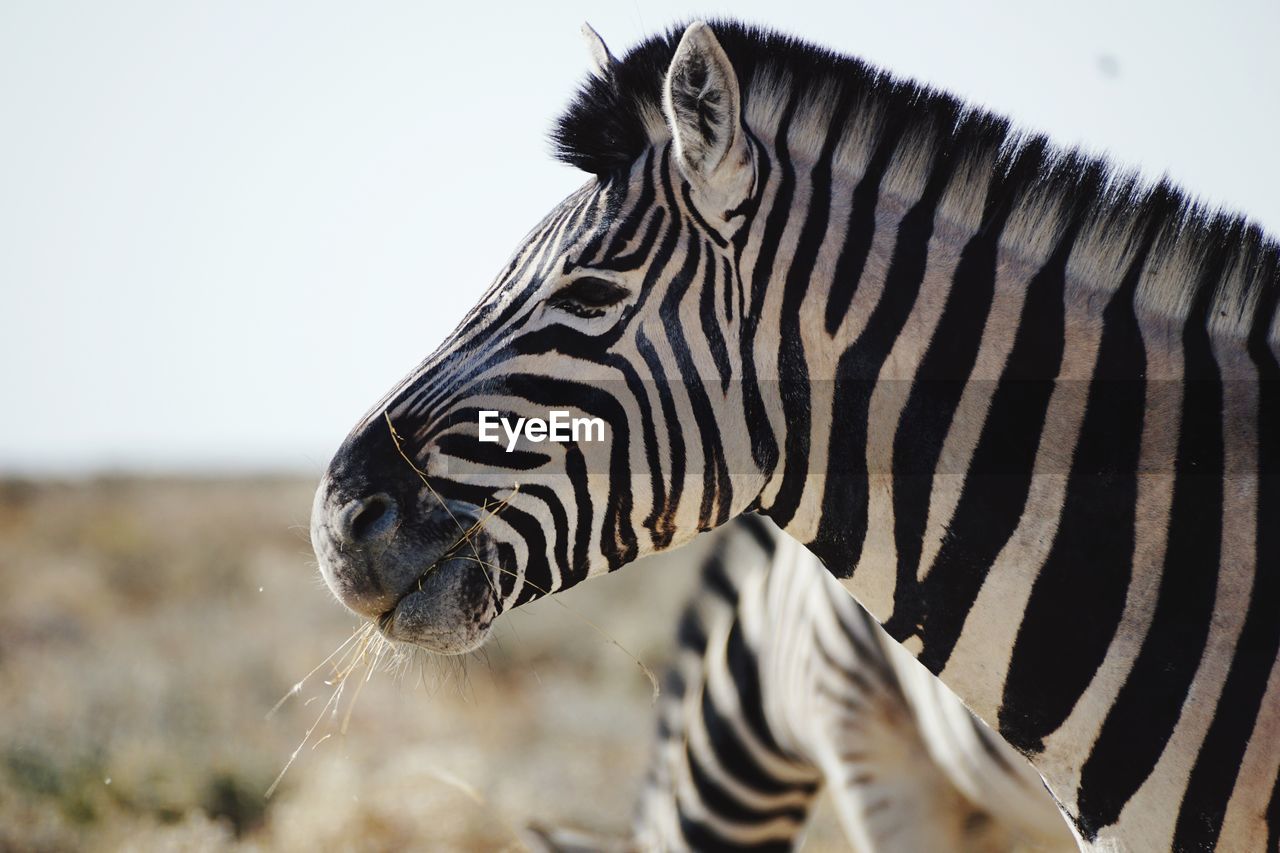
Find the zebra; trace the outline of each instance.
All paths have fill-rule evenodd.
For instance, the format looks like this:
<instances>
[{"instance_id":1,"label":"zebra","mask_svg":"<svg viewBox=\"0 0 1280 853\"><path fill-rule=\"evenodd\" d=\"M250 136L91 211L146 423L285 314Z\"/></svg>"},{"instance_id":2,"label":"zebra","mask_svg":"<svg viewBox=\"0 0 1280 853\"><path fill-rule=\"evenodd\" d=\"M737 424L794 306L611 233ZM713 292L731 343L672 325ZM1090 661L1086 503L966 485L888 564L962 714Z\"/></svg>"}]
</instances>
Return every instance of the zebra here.
<instances>
[{"instance_id":1,"label":"zebra","mask_svg":"<svg viewBox=\"0 0 1280 853\"><path fill-rule=\"evenodd\" d=\"M893 637L1037 768L1083 847L1192 850L1280 848L1280 539L1280 249L1254 223L1195 205L1165 180L1150 186L946 95L787 36L723 20L675 28L648 39L619 59L589 31L593 71L552 131L559 157L590 175L530 233L458 329L361 419L336 452L317 490L311 533L323 577L339 601L396 640L451 654L479 647L498 614L757 510L806 546ZM557 442L526 432L511 450L479 439L480 412L544 419L553 407L605 422L604 441Z\"/></svg>"},{"instance_id":2,"label":"zebra","mask_svg":"<svg viewBox=\"0 0 1280 853\"><path fill-rule=\"evenodd\" d=\"M538 851L611 850L790 850L800 842L813 804L822 788L830 792L838 818L854 850L940 851L1013 849L1076 850L1075 842L1037 773L1022 758L972 715L911 657L901 650L803 547L758 515L745 515L722 530L702 566L699 581L679 620L677 657L664 675L657 711L657 733L630 840L605 839L566 829L528 828L525 844Z\"/></svg>"}]
</instances>

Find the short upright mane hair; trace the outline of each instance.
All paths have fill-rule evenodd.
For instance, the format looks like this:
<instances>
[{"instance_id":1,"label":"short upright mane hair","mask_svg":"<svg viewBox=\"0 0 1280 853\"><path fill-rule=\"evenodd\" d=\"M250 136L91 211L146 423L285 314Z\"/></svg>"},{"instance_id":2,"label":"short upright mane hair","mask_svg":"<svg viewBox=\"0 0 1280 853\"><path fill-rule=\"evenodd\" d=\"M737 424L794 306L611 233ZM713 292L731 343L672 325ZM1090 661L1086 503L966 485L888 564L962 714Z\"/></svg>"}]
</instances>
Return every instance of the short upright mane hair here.
<instances>
[{"instance_id":1,"label":"short upright mane hair","mask_svg":"<svg viewBox=\"0 0 1280 853\"><path fill-rule=\"evenodd\" d=\"M1213 323L1240 331L1249 326L1255 310L1274 312L1280 283L1280 247L1244 217L1210 210L1163 181L1150 187L1131 174L1116 175L1104 159L1050 145L1044 137L1013 132L1006 119L969 107L952 95L878 71L859 60L783 34L729 20L710 21L710 26L733 66L741 88L743 115L750 114L752 98L786 98L788 93L822 91L836 110L838 101L875 115L880 129L894 127L900 146L946 146L957 162L990 162L995 170L986 204L1017 206L1029 221L1054 219L1053 231L1078 223L1082 256L1105 255L1111 243L1130 244L1145 233L1157 233L1141 298L1161 304L1174 316L1186 316L1195 302L1212 309ZM626 173L648 148L666 137L661 108L665 76L685 28L678 25L639 44L599 76L590 76L555 124L551 136L556 158L607 181ZM913 158L926 167L932 157Z\"/></svg>"},{"instance_id":2,"label":"short upright mane hair","mask_svg":"<svg viewBox=\"0 0 1280 853\"><path fill-rule=\"evenodd\" d=\"M661 116L662 89L667 71L686 26L679 24L640 43L615 64L605 77L591 76L553 127L552 139L557 159L603 178L630 165L653 143L650 134L651 121ZM727 20L714 20L708 23L730 60L742 89L744 114L757 71L770 70L783 73L797 87L836 80L841 87L861 91L877 85L875 73L858 60L777 32Z\"/></svg>"}]
</instances>

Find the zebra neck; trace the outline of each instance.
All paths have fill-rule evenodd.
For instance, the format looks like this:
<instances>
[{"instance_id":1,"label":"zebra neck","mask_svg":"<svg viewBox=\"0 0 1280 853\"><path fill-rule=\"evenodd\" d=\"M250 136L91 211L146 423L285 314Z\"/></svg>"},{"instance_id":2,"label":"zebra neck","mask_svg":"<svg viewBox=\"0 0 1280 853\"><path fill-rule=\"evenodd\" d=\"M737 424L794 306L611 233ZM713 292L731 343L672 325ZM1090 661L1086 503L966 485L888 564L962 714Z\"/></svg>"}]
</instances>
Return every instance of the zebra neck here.
<instances>
[{"instance_id":1,"label":"zebra neck","mask_svg":"<svg viewBox=\"0 0 1280 853\"><path fill-rule=\"evenodd\" d=\"M775 134L760 217L746 248L756 249L752 292L763 295L759 314L778 325L759 331L755 353L766 353L761 374L771 380L780 442L760 504L777 523L819 555L834 574L870 584L859 595L874 615L906 625L904 611L894 606L897 587L916 584L929 497L934 488L963 480L996 388L1005 379L1022 383L1015 410L992 427L1024 437L1014 457L998 460L1025 475L1032 470L1056 376L1089 376L1104 304L1080 287L1068 262L1081 227L1064 227L1065 211L1042 211L1038 222L1006 201L1007 188L995 184L995 158L957 158L943 149L923 158L891 147L869 152L861 163L851 164L825 151L813 162L788 159L797 144L784 116ZM1007 166L1002 183L1021 180L1039 163L1044 150L1028 148L1022 162ZM1115 270L1095 286L1119 288L1120 271ZM1128 375L1143 376L1140 359L1126 366Z\"/></svg>"},{"instance_id":2,"label":"zebra neck","mask_svg":"<svg viewBox=\"0 0 1280 853\"><path fill-rule=\"evenodd\" d=\"M1192 748L1202 734L1180 716L1188 691L1220 689L1242 626L1280 601L1254 568L1280 560L1280 495L1258 485L1263 459L1280 459L1280 384L1279 380L1274 250L1253 280L1240 232L1187 236L1148 199L1149 213L1123 219L1022 200L1001 184L1042 166L1043 152L1028 148L999 171L939 154L923 166L867 165L856 179L818 162L788 165L777 141L759 218L746 245L762 319L752 346L770 383L761 383L778 441L758 504L774 521L811 549L893 636L1038 766L1087 832L1115 821L1179 733ZM1273 629L1257 659L1276 661Z\"/></svg>"}]
</instances>

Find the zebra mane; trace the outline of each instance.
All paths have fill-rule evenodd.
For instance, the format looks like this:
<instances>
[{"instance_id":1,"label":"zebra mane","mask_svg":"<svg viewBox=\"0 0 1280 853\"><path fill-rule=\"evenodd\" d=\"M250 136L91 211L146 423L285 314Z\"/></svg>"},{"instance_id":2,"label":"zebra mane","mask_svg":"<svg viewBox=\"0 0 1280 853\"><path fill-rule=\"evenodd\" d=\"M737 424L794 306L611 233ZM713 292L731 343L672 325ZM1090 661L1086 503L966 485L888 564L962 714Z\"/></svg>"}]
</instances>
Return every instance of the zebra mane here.
<instances>
[{"instance_id":1,"label":"zebra mane","mask_svg":"<svg viewBox=\"0 0 1280 853\"><path fill-rule=\"evenodd\" d=\"M1092 286L1114 289L1141 245L1151 243L1136 294L1137 301L1174 318L1202 310L1213 331L1230 335L1261 334L1261 343L1280 342L1280 316L1275 312L1280 283L1280 246L1257 225L1236 214L1209 208L1163 180L1152 186L1131 173L1118 173L1104 158L1052 145L1044 136L1016 131L1007 119L968 106L950 94L889 75L854 58L772 31L722 19L708 22L735 69L742 91L745 122L757 136L768 139L783 108L800 93L788 138L790 149L810 147L815 156L829 123L844 123L836 156L860 174L882 138L893 140L894 166L885 177L889 189L922 187L940 150L958 164L941 212L961 225L975 228L994 207L1008 210L1007 237L1043 260L1067 230L1076 236L1069 271ZM678 25L636 46L601 76L590 76L555 124L551 136L556 158L608 181L626 172L648 148L671 137L661 111L663 80L685 27Z\"/></svg>"}]
</instances>

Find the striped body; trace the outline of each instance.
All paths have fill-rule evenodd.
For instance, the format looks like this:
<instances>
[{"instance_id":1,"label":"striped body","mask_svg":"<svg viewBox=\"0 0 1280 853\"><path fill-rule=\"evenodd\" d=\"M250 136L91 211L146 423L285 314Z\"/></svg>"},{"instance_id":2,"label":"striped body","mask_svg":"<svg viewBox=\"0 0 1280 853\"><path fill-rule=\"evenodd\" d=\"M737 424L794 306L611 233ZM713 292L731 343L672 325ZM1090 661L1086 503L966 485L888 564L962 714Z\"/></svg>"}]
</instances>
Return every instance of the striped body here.
<instances>
[{"instance_id":1,"label":"striped body","mask_svg":"<svg viewBox=\"0 0 1280 853\"><path fill-rule=\"evenodd\" d=\"M635 836L639 850L787 850L800 840L806 814L821 785L828 791L851 846L858 851L934 851L1032 849L1075 850L1076 845L1037 773L881 632L808 552L758 517L748 516L728 530L703 568L701 582L682 619L677 660L666 681L652 766L637 816Z\"/></svg>"},{"instance_id":2,"label":"striped body","mask_svg":"<svg viewBox=\"0 0 1280 853\"><path fill-rule=\"evenodd\" d=\"M808 547L897 640L1035 764L1084 843L1140 849L1280 848L1280 294L1276 247L1245 221L1199 211L1166 185L1144 190L1096 162L1011 132L1006 122L808 46L728 23L654 38L619 61L598 46L599 71L560 123L561 156L597 175L534 230L488 294L448 341L357 425L319 490L313 536L327 581L351 608L380 622L389 635L449 652L477 646L498 612L684 541L745 511L759 510ZM598 444L523 443L511 454L477 440L477 410L544 416L551 405L604 419L609 440ZM458 515L487 522L460 554L451 522Z\"/></svg>"}]
</instances>

